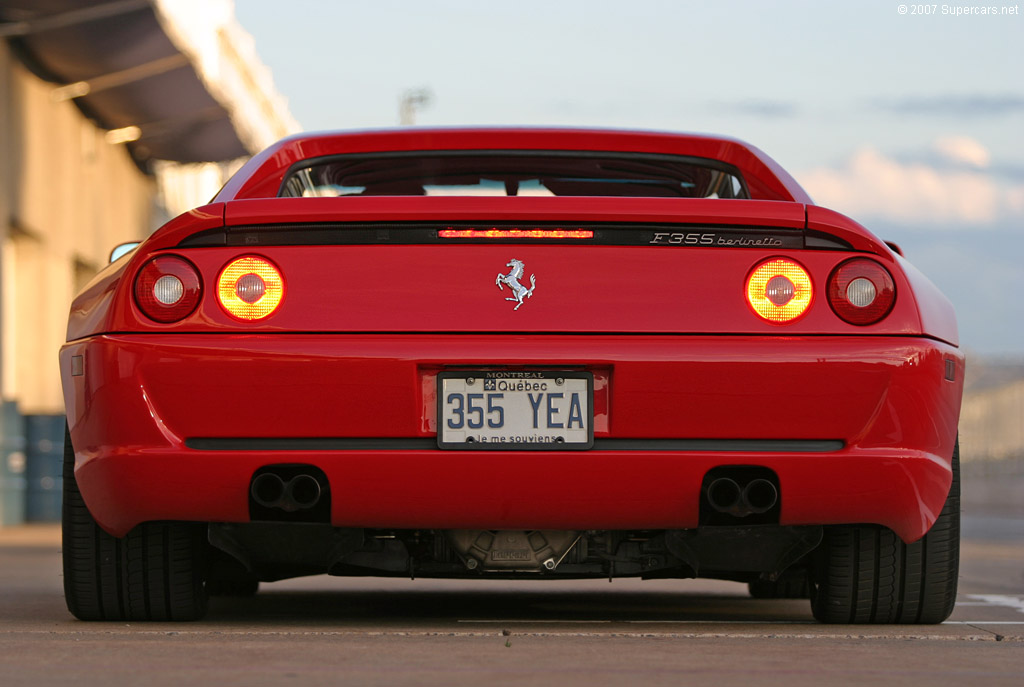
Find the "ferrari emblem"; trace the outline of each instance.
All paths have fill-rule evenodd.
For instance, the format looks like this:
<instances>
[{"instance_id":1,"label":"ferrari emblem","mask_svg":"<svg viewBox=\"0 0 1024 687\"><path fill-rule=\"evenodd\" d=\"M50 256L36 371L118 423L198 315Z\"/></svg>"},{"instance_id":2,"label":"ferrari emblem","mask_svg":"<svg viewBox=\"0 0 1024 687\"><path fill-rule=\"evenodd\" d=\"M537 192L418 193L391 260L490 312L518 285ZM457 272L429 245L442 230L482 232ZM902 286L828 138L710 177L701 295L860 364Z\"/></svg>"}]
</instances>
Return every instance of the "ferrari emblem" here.
<instances>
[{"instance_id":1,"label":"ferrari emblem","mask_svg":"<svg viewBox=\"0 0 1024 687\"><path fill-rule=\"evenodd\" d=\"M518 310L523 303L525 298L531 298L535 287L535 275L531 274L530 279L531 285L529 289L518 281L524 276L524 263L517 259L513 258L505 265L511 268L508 274L504 274L498 273L495 283L501 291L507 285L512 293L512 297L507 297L506 301L514 301L517 303L513 310Z\"/></svg>"}]
</instances>

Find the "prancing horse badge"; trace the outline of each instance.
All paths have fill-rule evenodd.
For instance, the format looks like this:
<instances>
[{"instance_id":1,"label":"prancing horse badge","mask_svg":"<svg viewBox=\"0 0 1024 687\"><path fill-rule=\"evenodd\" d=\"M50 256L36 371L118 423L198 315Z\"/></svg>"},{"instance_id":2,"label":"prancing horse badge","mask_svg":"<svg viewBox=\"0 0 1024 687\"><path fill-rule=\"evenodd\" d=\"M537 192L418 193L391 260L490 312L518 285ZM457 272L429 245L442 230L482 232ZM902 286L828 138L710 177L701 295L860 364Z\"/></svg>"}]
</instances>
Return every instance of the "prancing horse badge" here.
<instances>
[{"instance_id":1,"label":"prancing horse badge","mask_svg":"<svg viewBox=\"0 0 1024 687\"><path fill-rule=\"evenodd\" d=\"M535 287L535 275L531 274L530 279L531 285L529 289L518 281L524 276L524 263L517 259L513 258L505 265L511 268L508 274L504 274L498 273L495 283L501 291L506 284L510 289L512 293L512 297L507 297L506 301L516 301L515 311L523 304L525 298L531 298Z\"/></svg>"}]
</instances>

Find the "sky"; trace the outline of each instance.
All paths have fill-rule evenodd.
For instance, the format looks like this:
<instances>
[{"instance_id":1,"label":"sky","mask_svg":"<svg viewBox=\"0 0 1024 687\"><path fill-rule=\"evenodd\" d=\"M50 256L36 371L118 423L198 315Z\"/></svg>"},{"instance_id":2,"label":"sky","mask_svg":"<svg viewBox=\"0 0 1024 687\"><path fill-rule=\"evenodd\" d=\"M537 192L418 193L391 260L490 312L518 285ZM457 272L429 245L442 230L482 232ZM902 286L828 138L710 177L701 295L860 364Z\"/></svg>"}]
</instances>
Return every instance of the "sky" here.
<instances>
[{"instance_id":1,"label":"sky","mask_svg":"<svg viewBox=\"0 0 1024 687\"><path fill-rule=\"evenodd\" d=\"M397 126L402 93L426 88L431 98L417 113L416 124L430 126L507 124L621 127L722 134L746 140L768 153L792 173L818 203L852 216L883 238L899 243L907 256L947 294L957 308L963 343L970 353L1024 356L1024 300L1019 297L1024 245L1024 2L925 5L875 0L845 2L638 0L520 0L516 3L452 0L335 0L235 0L236 19L255 39L256 50L305 131Z\"/></svg>"}]
</instances>

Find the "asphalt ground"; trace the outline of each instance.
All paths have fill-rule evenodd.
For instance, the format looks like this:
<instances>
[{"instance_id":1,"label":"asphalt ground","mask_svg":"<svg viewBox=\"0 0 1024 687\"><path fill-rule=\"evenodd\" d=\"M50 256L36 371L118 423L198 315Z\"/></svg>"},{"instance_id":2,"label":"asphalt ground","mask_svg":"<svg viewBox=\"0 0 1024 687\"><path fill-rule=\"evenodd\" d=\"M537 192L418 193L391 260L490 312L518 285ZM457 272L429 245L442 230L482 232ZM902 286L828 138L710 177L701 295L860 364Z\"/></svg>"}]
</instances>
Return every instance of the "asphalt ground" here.
<instances>
[{"instance_id":1,"label":"asphalt ground","mask_svg":"<svg viewBox=\"0 0 1024 687\"><path fill-rule=\"evenodd\" d=\"M283 684L422 685L620 684L811 685L1024 685L1024 520L966 517L963 530L977 533L963 540L959 602L949 622L932 626L828 626L814 623L806 600L751 600L744 585L713 581L560 581L556 582L452 581L314 577L263 585L258 596L250 599L212 599L208 618L196 623L82 623L69 616L62 597L59 529L53 526L30 526L0 530L0 685L279 685Z\"/></svg>"}]
</instances>

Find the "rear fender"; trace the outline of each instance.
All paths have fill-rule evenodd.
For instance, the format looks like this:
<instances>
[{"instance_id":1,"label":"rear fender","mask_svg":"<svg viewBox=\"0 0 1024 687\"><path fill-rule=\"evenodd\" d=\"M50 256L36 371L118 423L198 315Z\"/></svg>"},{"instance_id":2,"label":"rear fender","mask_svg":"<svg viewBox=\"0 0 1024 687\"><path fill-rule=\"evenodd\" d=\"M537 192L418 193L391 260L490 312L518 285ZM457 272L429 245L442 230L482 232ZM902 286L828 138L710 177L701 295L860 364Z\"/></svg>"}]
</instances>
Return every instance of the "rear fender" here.
<instances>
[{"instance_id":1,"label":"rear fender","mask_svg":"<svg viewBox=\"0 0 1024 687\"><path fill-rule=\"evenodd\" d=\"M119 288L123 279L131 279L155 251L175 246L184 238L197 232L223 226L224 206L218 203L197 208L174 218L146 240L136 249L107 266L73 299L65 339L71 341L116 329L116 324L132 317L131 288Z\"/></svg>"}]
</instances>

